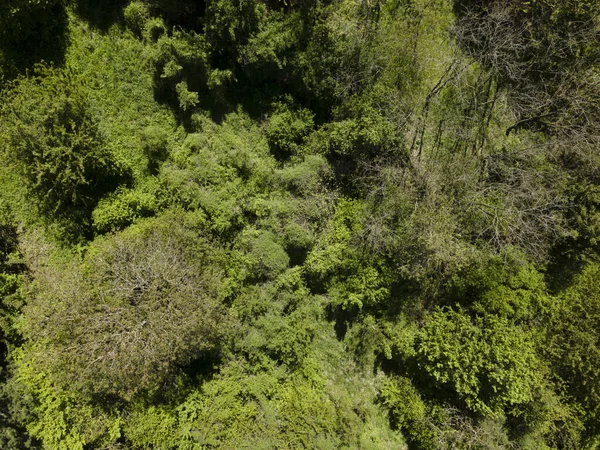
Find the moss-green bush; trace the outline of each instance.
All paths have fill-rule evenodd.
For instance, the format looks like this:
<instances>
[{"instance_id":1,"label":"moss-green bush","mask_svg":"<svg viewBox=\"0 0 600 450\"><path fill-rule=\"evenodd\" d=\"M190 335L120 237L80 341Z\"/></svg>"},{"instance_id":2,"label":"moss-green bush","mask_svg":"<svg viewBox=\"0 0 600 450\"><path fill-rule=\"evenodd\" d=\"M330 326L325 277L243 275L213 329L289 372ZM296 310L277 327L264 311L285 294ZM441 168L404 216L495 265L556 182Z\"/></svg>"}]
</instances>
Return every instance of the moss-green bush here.
<instances>
[{"instance_id":1,"label":"moss-green bush","mask_svg":"<svg viewBox=\"0 0 600 450\"><path fill-rule=\"evenodd\" d=\"M27 338L37 340L42 347L34 350L39 370L47 371L53 382L74 392L93 394L113 394L127 399L142 391L159 389L180 367L219 347L219 339L227 333L227 313L222 301L223 272L219 264L220 253L208 242L183 226L179 214L168 214L161 219L150 219L120 233L97 240L90 249L82 265L72 262L63 267L44 269L37 274L34 295L25 312Z\"/></svg>"}]
</instances>

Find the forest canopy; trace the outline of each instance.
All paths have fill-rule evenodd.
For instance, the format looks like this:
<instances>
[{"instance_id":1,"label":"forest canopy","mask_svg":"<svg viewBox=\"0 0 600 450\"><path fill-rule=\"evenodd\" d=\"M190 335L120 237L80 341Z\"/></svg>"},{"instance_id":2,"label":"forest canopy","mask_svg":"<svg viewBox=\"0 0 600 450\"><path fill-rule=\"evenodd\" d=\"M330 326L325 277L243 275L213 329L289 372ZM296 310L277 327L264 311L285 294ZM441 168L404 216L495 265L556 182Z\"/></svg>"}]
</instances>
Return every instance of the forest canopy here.
<instances>
[{"instance_id":1,"label":"forest canopy","mask_svg":"<svg viewBox=\"0 0 600 450\"><path fill-rule=\"evenodd\" d=\"M168 449L600 449L600 57L600 3L594 0L281 0L8 0L0 2L0 401L0 448L65 450Z\"/></svg>"}]
</instances>

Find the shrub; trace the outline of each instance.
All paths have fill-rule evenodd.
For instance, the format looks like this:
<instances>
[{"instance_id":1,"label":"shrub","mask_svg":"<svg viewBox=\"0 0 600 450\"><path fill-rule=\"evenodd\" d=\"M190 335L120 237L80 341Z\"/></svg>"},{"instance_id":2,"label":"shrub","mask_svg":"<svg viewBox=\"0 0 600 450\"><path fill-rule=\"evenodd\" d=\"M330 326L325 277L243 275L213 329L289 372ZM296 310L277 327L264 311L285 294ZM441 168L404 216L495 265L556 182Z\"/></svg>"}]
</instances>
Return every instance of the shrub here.
<instances>
[{"instance_id":1,"label":"shrub","mask_svg":"<svg viewBox=\"0 0 600 450\"><path fill-rule=\"evenodd\" d=\"M591 442L598 442L600 434L600 351L598 344L600 340L600 291L598 283L600 268L597 263L590 263L575 278L573 283L560 297L561 307L552 319L548 340L544 349L555 370L555 375L579 410L584 413L582 417L585 427L584 436Z\"/></svg>"},{"instance_id":2,"label":"shrub","mask_svg":"<svg viewBox=\"0 0 600 450\"><path fill-rule=\"evenodd\" d=\"M307 155L302 162L294 165L289 165L279 172L283 182L287 185L289 190L297 195L309 197L325 190L325 182L331 178L331 168L326 159L320 155Z\"/></svg>"},{"instance_id":3,"label":"shrub","mask_svg":"<svg viewBox=\"0 0 600 450\"><path fill-rule=\"evenodd\" d=\"M60 269L56 266L38 271L35 293L26 310L26 335L39 344L36 362L51 375L57 384L85 394L113 394L127 399L142 391L158 389L180 367L217 348L226 328L226 314L221 302L222 275L218 263L219 251L180 224L180 217L169 214L167 219L151 219L116 235L96 240L81 266L70 264Z\"/></svg>"},{"instance_id":4,"label":"shrub","mask_svg":"<svg viewBox=\"0 0 600 450\"><path fill-rule=\"evenodd\" d=\"M140 36L144 28L146 22L150 17L148 5L140 1L133 1L123 10L125 22L128 28L132 31L137 35Z\"/></svg>"},{"instance_id":5,"label":"shrub","mask_svg":"<svg viewBox=\"0 0 600 450\"><path fill-rule=\"evenodd\" d=\"M287 157L291 154L296 153L299 145L304 137L310 132L313 127L313 115L310 111L305 109L298 111L294 111L282 104L277 104L274 114L269 119L266 129L266 133L269 144L272 151L278 158L283 159Z\"/></svg>"},{"instance_id":6,"label":"shrub","mask_svg":"<svg viewBox=\"0 0 600 450\"><path fill-rule=\"evenodd\" d=\"M102 233L122 229L129 225L139 218L151 216L156 213L158 208L156 196L151 192L147 192L143 190L135 190L124 188L119 188L113 193L101 200L92 215L93 225L97 232Z\"/></svg>"},{"instance_id":7,"label":"shrub","mask_svg":"<svg viewBox=\"0 0 600 450\"><path fill-rule=\"evenodd\" d=\"M533 401L536 390L543 386L541 366L536 353L533 336L521 327L516 327L506 320L492 316L473 320L463 313L450 310L440 310L433 313L417 339L417 349L419 356L420 366L438 385L451 387L471 411L490 416L501 414L504 409L526 404Z\"/></svg>"},{"instance_id":8,"label":"shrub","mask_svg":"<svg viewBox=\"0 0 600 450\"><path fill-rule=\"evenodd\" d=\"M148 40L152 42L156 42L161 36L165 34L167 30L163 20L159 18L152 18L146 22L144 29L144 37Z\"/></svg>"},{"instance_id":9,"label":"shrub","mask_svg":"<svg viewBox=\"0 0 600 450\"><path fill-rule=\"evenodd\" d=\"M161 165L169 156L169 131L163 127L157 126L149 126L142 130L140 137L143 151L148 160L148 171L152 174L158 173Z\"/></svg>"},{"instance_id":10,"label":"shrub","mask_svg":"<svg viewBox=\"0 0 600 450\"><path fill-rule=\"evenodd\" d=\"M185 111L194 107L198 102L202 106L200 95L205 89L210 71L210 67L208 63L208 48L204 35L176 30L170 36L166 35L161 36L157 42L156 52L154 56L155 76L155 89L159 98Z\"/></svg>"},{"instance_id":11,"label":"shrub","mask_svg":"<svg viewBox=\"0 0 600 450\"><path fill-rule=\"evenodd\" d=\"M103 147L96 121L89 110L85 83L67 70L62 70L38 65L34 76L28 78L22 77L11 86L12 90L5 94L0 112L2 120L0 127L0 141L6 150L10 161L20 173L29 192L36 201L42 212L56 218L71 218L85 223L93 207L102 194L112 189L119 173L110 153Z\"/></svg>"},{"instance_id":12,"label":"shrub","mask_svg":"<svg viewBox=\"0 0 600 450\"><path fill-rule=\"evenodd\" d=\"M145 154L151 163L154 161L162 161L166 159L168 151L169 141L169 132L163 128L158 126L149 126L144 129L141 134L142 145Z\"/></svg>"},{"instance_id":13,"label":"shrub","mask_svg":"<svg viewBox=\"0 0 600 450\"><path fill-rule=\"evenodd\" d=\"M244 260L249 277L255 279L262 279L275 277L286 269L289 265L289 258L283 247L278 243L275 235L268 231L258 231L252 230L244 233L241 238L241 247L246 253Z\"/></svg>"}]
</instances>

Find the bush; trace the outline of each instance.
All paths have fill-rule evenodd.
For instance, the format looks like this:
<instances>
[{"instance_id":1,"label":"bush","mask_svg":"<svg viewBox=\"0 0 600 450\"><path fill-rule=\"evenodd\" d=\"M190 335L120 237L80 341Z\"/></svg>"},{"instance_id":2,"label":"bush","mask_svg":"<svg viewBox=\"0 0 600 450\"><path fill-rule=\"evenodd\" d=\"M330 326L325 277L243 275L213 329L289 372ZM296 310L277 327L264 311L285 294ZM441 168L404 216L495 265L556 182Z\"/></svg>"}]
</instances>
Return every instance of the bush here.
<instances>
[{"instance_id":1,"label":"bush","mask_svg":"<svg viewBox=\"0 0 600 450\"><path fill-rule=\"evenodd\" d=\"M283 247L278 243L275 235L268 231L263 231L251 230L244 233L241 237L241 242L240 246L246 253L244 260L247 272L250 279L261 279L274 278L286 269L289 265L289 258Z\"/></svg>"},{"instance_id":2,"label":"bush","mask_svg":"<svg viewBox=\"0 0 600 450\"><path fill-rule=\"evenodd\" d=\"M588 265L575 278L573 284L561 296L561 307L552 319L548 341L544 349L555 370L555 374L571 399L575 401L578 409L584 413L582 417L585 427L584 436L590 441L598 442L600 430L600 350L597 346L600 341L600 292L598 281L600 274L600 267L596 262Z\"/></svg>"},{"instance_id":3,"label":"bush","mask_svg":"<svg viewBox=\"0 0 600 450\"><path fill-rule=\"evenodd\" d=\"M170 36L164 35L158 38L156 52L154 56L155 76L155 87L158 97L174 106L176 110L180 108L184 111L193 107L199 102L200 106L204 106L199 96L201 91L204 94L210 71L210 67L208 63L208 48L204 35L176 30Z\"/></svg>"},{"instance_id":4,"label":"bush","mask_svg":"<svg viewBox=\"0 0 600 450\"><path fill-rule=\"evenodd\" d=\"M10 254L16 250L18 242L18 236L14 218L8 204L2 199L0 199L0 268L2 268L7 261Z\"/></svg>"},{"instance_id":5,"label":"bush","mask_svg":"<svg viewBox=\"0 0 600 450\"><path fill-rule=\"evenodd\" d=\"M420 367L440 386L450 386L471 411L489 416L500 414L506 409L533 402L536 391L543 386L541 366L538 359L533 337L527 330L513 325L507 320L490 316L473 320L463 313L449 310L434 311L416 341Z\"/></svg>"},{"instance_id":6,"label":"bush","mask_svg":"<svg viewBox=\"0 0 600 450\"><path fill-rule=\"evenodd\" d=\"M164 128L157 126L149 126L144 129L141 134L141 138L142 148L146 157L148 158L148 170L152 173L157 173L162 162L163 162L167 159L169 152L169 132Z\"/></svg>"},{"instance_id":7,"label":"bush","mask_svg":"<svg viewBox=\"0 0 600 450\"><path fill-rule=\"evenodd\" d=\"M156 42L161 36L165 34L167 30L165 25L162 19L158 18L152 18L146 22L144 29L144 37L151 42Z\"/></svg>"},{"instance_id":8,"label":"bush","mask_svg":"<svg viewBox=\"0 0 600 450\"><path fill-rule=\"evenodd\" d=\"M332 176L331 172L331 168L326 159L320 155L307 155L302 162L294 165L289 165L279 172L282 180L287 186L289 191L300 196L308 197L326 191L325 182L330 180Z\"/></svg>"},{"instance_id":9,"label":"bush","mask_svg":"<svg viewBox=\"0 0 600 450\"><path fill-rule=\"evenodd\" d=\"M220 301L223 278L218 261L220 252L180 224L181 217L169 214L166 219L151 219L116 235L96 240L81 266L75 264L39 270L34 294L26 310L26 336L40 344L35 358L41 370L47 371L58 385L85 394L113 394L127 399L142 391L158 389L178 368L219 347L219 341L227 331L226 313Z\"/></svg>"},{"instance_id":10,"label":"bush","mask_svg":"<svg viewBox=\"0 0 600 450\"><path fill-rule=\"evenodd\" d=\"M294 111L282 104L278 104L273 115L269 119L266 130L267 137L271 150L278 158L283 159L292 154L297 153L299 145L304 137L310 132L313 127L313 115L310 111L305 109L298 111Z\"/></svg>"},{"instance_id":11,"label":"bush","mask_svg":"<svg viewBox=\"0 0 600 450\"><path fill-rule=\"evenodd\" d=\"M125 22L128 28L136 34L137 36L141 36L143 30L146 22L150 17L148 5L140 1L133 1L123 10Z\"/></svg>"},{"instance_id":12,"label":"bush","mask_svg":"<svg viewBox=\"0 0 600 450\"><path fill-rule=\"evenodd\" d=\"M22 176L29 193L36 201L41 211L55 218L67 218L80 223L87 223L90 213L98 199L106 192L112 189L119 173L110 153L102 146L102 138L88 105L86 87L83 81L68 71L38 65L34 76L28 78L22 77L11 86L12 90L4 95L0 116L2 120L0 127L0 138L7 151L9 159Z\"/></svg>"},{"instance_id":13,"label":"bush","mask_svg":"<svg viewBox=\"0 0 600 450\"><path fill-rule=\"evenodd\" d=\"M139 218L152 216L158 211L158 202L154 193L140 189L136 190L129 189L121 187L100 201L92 213L93 225L97 232L102 233L122 229L131 224Z\"/></svg>"}]
</instances>

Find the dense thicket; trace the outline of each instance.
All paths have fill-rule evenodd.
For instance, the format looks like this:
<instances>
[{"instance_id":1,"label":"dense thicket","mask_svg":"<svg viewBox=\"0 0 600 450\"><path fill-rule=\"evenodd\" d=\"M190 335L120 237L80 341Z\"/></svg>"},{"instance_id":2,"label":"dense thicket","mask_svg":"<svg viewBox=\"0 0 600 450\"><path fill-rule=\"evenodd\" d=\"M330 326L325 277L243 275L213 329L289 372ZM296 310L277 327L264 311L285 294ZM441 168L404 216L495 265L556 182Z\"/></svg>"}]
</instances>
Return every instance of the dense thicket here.
<instances>
[{"instance_id":1,"label":"dense thicket","mask_svg":"<svg viewBox=\"0 0 600 450\"><path fill-rule=\"evenodd\" d=\"M594 449L600 447L600 292L598 288L600 223L598 96L600 5L591 0L481 1L470 0L324 1L187 0L13 1L0 4L0 368L0 447L9 449L388 448L431 449Z\"/></svg>"}]
</instances>

